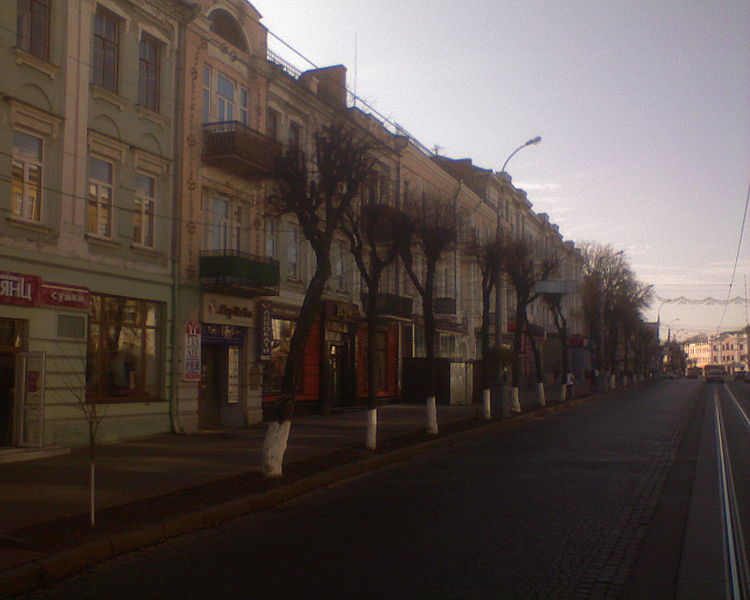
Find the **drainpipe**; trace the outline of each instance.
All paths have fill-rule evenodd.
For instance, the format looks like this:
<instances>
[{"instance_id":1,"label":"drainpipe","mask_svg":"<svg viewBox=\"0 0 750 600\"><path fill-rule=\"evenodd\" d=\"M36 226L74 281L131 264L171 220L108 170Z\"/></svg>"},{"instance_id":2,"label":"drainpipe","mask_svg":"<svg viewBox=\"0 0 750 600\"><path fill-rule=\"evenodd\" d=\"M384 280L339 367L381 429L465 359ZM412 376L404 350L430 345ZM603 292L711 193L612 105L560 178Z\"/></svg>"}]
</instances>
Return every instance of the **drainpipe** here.
<instances>
[{"instance_id":1,"label":"drainpipe","mask_svg":"<svg viewBox=\"0 0 750 600\"><path fill-rule=\"evenodd\" d=\"M173 161L173 207L171 260L172 290L172 326L170 331L171 341L171 353L169 408L172 432L184 435L185 431L179 417L178 379L179 358L178 347L181 330L181 314L180 273L182 212L181 197L181 188L183 172L182 158ZM184 12L178 16L178 34L176 62L174 73L173 140L172 154L174 158L184 137L183 108L185 89L184 67L186 58L185 48L187 25L201 13L199 5L180 2Z\"/></svg>"}]
</instances>

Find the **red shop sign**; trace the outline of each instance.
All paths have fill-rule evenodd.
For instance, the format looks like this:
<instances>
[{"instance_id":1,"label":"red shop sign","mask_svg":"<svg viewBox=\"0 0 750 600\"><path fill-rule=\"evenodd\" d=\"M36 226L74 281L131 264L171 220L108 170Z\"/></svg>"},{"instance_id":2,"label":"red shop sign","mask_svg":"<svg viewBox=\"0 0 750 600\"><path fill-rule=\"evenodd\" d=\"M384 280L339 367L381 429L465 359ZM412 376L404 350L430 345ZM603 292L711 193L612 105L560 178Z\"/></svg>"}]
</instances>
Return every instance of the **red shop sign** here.
<instances>
[{"instance_id":1,"label":"red shop sign","mask_svg":"<svg viewBox=\"0 0 750 600\"><path fill-rule=\"evenodd\" d=\"M89 309L90 293L88 288L77 286L46 282L42 282L41 287L41 294L42 302L47 305L59 306L71 308Z\"/></svg>"},{"instance_id":2,"label":"red shop sign","mask_svg":"<svg viewBox=\"0 0 750 600\"><path fill-rule=\"evenodd\" d=\"M0 271L0 303L13 304L28 306L38 306L40 302L40 286L41 282L40 278L36 276L3 271Z\"/></svg>"}]
</instances>

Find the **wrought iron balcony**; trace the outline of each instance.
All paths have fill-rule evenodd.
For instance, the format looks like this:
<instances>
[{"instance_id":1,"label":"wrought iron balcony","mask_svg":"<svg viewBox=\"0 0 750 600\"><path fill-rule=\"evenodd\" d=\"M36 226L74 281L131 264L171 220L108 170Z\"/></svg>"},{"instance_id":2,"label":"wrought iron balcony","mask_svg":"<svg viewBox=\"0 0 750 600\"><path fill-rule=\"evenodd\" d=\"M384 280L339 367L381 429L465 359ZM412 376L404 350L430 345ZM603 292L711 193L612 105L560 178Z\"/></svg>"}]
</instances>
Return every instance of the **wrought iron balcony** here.
<instances>
[{"instance_id":1,"label":"wrought iron balcony","mask_svg":"<svg viewBox=\"0 0 750 600\"><path fill-rule=\"evenodd\" d=\"M204 124L203 159L205 163L225 169L244 177L253 178L273 177L278 169L278 162L282 153L282 144L277 140L264 135L237 121L220 122Z\"/></svg>"},{"instance_id":2,"label":"wrought iron balcony","mask_svg":"<svg viewBox=\"0 0 750 600\"><path fill-rule=\"evenodd\" d=\"M435 298L433 303L434 309L435 314L448 315L456 315L456 298L442 297L440 298Z\"/></svg>"},{"instance_id":3,"label":"wrought iron balcony","mask_svg":"<svg viewBox=\"0 0 750 600\"><path fill-rule=\"evenodd\" d=\"M280 278L278 262L268 258L260 257L234 250L213 250L201 252L200 261L200 281L203 288L227 294L248 296L271 295L278 295Z\"/></svg>"},{"instance_id":4,"label":"wrought iron balcony","mask_svg":"<svg viewBox=\"0 0 750 600\"><path fill-rule=\"evenodd\" d=\"M389 293L379 293L376 302L376 309L379 316L384 317L394 317L404 319L412 319L412 298ZM362 294L362 303L366 302L366 294Z\"/></svg>"}]
</instances>

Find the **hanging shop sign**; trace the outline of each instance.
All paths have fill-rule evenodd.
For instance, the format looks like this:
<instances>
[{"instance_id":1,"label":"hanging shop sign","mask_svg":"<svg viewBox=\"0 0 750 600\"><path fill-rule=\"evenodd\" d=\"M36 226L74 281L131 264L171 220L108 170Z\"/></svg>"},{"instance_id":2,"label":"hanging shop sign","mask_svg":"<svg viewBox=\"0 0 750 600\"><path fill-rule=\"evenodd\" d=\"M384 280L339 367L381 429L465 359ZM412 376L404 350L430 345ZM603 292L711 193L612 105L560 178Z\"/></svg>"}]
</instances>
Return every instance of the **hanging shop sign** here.
<instances>
[{"instance_id":1,"label":"hanging shop sign","mask_svg":"<svg viewBox=\"0 0 750 600\"><path fill-rule=\"evenodd\" d=\"M219 325L207 323L201 323L201 329L202 333L201 338L203 344L214 344L232 346L239 346L244 344L245 327L226 325Z\"/></svg>"},{"instance_id":2,"label":"hanging shop sign","mask_svg":"<svg viewBox=\"0 0 750 600\"><path fill-rule=\"evenodd\" d=\"M272 354L272 342L273 338L272 317L272 306L270 302L261 302L259 305L259 322L258 326L259 336L259 361L267 361L271 360Z\"/></svg>"},{"instance_id":3,"label":"hanging shop sign","mask_svg":"<svg viewBox=\"0 0 750 600\"><path fill-rule=\"evenodd\" d=\"M204 294L203 303L203 321L207 323L212 323L232 325L251 326L254 324L253 319L253 305L252 301L242 298L233 297L210 294Z\"/></svg>"},{"instance_id":4,"label":"hanging shop sign","mask_svg":"<svg viewBox=\"0 0 750 600\"><path fill-rule=\"evenodd\" d=\"M183 371L183 380L188 381L199 381L201 377L201 324L195 320L191 320L186 323L185 330L184 358Z\"/></svg>"}]
</instances>

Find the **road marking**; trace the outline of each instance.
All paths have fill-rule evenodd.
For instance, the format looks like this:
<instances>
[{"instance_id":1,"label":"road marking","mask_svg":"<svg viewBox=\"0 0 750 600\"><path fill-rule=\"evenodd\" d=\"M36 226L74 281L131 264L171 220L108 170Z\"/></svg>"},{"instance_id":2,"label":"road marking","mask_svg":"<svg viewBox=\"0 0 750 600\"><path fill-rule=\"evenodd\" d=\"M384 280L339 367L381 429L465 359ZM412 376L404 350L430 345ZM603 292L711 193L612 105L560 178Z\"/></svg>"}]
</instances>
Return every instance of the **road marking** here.
<instances>
[{"instance_id":1,"label":"road marking","mask_svg":"<svg viewBox=\"0 0 750 600\"><path fill-rule=\"evenodd\" d=\"M717 440L717 452L721 503L723 522L723 529L728 573L729 597L738 600L747 599L747 578L743 534L736 507L736 499L733 482L732 468L729 459L723 417L719 407L718 389L714 387L713 394Z\"/></svg>"}]
</instances>

